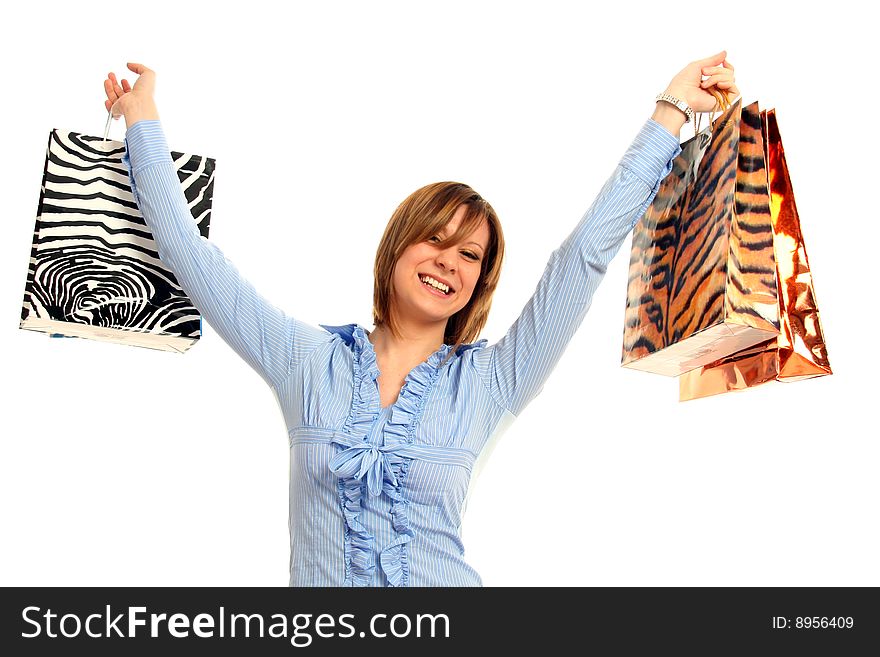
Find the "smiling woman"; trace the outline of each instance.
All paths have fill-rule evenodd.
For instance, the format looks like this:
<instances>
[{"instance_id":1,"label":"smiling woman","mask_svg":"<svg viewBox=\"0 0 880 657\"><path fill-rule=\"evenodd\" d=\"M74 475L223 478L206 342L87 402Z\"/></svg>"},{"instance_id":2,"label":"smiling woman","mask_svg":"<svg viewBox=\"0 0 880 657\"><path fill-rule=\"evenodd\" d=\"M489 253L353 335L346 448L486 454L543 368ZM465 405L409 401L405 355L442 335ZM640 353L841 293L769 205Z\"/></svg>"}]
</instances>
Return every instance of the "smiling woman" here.
<instances>
[{"instance_id":1,"label":"smiling woman","mask_svg":"<svg viewBox=\"0 0 880 657\"><path fill-rule=\"evenodd\" d=\"M377 251L374 272L374 301L373 318L377 329L371 334L373 343L387 330L395 337L431 336L431 344L448 343L456 346L475 339L486 323L493 295L499 281L504 249L503 235L499 219L493 208L470 187L462 183L442 182L425 186L416 191L401 203L390 219ZM444 298L448 303L429 305L426 291L434 297ZM442 285L425 284L428 277Z\"/></svg>"},{"instance_id":2,"label":"smiling woman","mask_svg":"<svg viewBox=\"0 0 880 657\"><path fill-rule=\"evenodd\" d=\"M290 586L480 586L482 578L466 560L461 537L462 513L475 469L500 433L540 391L582 321L611 259L650 203L680 150L677 135L689 110L708 111L716 100L707 90L716 87L736 93L732 70L723 53L693 62L676 75L588 211L550 258L533 294L503 338L491 345L477 338L486 321L503 260L504 242L498 217L490 205L466 184L447 182L424 186L402 202L389 221L375 257L374 331L356 324L314 327L292 317L263 299L214 244L200 237L178 182L153 99L155 73L140 64L128 64L140 76L133 87L111 74L105 82L107 108L122 112L128 126L125 158L134 197L156 241L160 257L215 331L269 383L282 408L290 445Z\"/></svg>"}]
</instances>

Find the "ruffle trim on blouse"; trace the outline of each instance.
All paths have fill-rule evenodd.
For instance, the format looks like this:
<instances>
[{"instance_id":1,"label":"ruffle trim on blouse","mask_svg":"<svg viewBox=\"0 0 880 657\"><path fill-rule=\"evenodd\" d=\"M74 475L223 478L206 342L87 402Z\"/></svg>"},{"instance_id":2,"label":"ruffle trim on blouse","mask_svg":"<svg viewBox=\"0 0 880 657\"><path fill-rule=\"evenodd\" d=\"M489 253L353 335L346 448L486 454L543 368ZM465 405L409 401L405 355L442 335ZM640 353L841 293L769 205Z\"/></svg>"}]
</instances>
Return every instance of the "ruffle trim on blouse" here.
<instances>
[{"instance_id":1,"label":"ruffle trim on blouse","mask_svg":"<svg viewBox=\"0 0 880 657\"><path fill-rule=\"evenodd\" d=\"M429 393L452 346L445 344L409 373L392 408L383 433L384 443L381 447L364 442L378 415L375 410L381 407L376 380L379 374L375 352L363 328L356 324L338 327L320 325L330 332L340 336L354 351L354 391L352 409L343 431L349 437L340 442L352 444L331 460L330 467L339 478L346 527L345 552L350 576L345 579L354 586L368 586L374 571L373 557L375 539L360 522L364 489L374 496L384 492L391 501L392 526L398 537L380 551L379 563L391 587L408 586L409 570L406 545L415 537L409 525L408 502L403 495L403 486L412 458L397 454L395 448L411 445ZM460 346L456 353L485 346L486 339L476 343Z\"/></svg>"},{"instance_id":2,"label":"ruffle trim on blouse","mask_svg":"<svg viewBox=\"0 0 880 657\"><path fill-rule=\"evenodd\" d=\"M342 503L346 529L344 540L344 551L346 570L345 586L366 587L370 585L375 566L373 562L373 550L374 536L370 534L360 521L362 489L358 481L354 479L348 479L340 477L338 481L339 493Z\"/></svg>"},{"instance_id":3,"label":"ruffle trim on blouse","mask_svg":"<svg viewBox=\"0 0 880 657\"><path fill-rule=\"evenodd\" d=\"M390 416L385 428L386 445L390 436L392 444L412 443L417 425L423 411L427 398L427 393L433 385L438 373L439 367L451 349L450 345L444 344L427 359L414 368L407 376L396 400L392 407Z\"/></svg>"},{"instance_id":4,"label":"ruffle trim on blouse","mask_svg":"<svg viewBox=\"0 0 880 657\"><path fill-rule=\"evenodd\" d=\"M365 474L367 485L375 491L377 487L376 465L384 473L383 463L373 446L366 442L366 437L379 414L373 410L379 407L378 389L375 382L379 374L374 351L364 344L367 340L362 328L356 325L333 327L321 326L338 336L354 349L353 368L353 391L352 406L342 431L355 445L342 450L331 460L330 467L338 477L340 497L346 526L344 549L346 564L345 586L369 586L375 570L374 557L375 538L361 522Z\"/></svg>"},{"instance_id":5,"label":"ruffle trim on blouse","mask_svg":"<svg viewBox=\"0 0 880 657\"><path fill-rule=\"evenodd\" d=\"M401 458L397 468L397 475L398 485L395 487L387 486L386 493L392 501L391 510L392 526L398 537L382 550L380 554L380 566L385 574L390 587L408 587L409 573L409 568L406 545L414 538L415 534L409 526L408 509L408 501L403 498L401 491L412 458Z\"/></svg>"},{"instance_id":6,"label":"ruffle trim on blouse","mask_svg":"<svg viewBox=\"0 0 880 657\"><path fill-rule=\"evenodd\" d=\"M445 344L409 373L394 405L384 431L386 446L408 445L414 443L414 435L430 392L439 373L439 369L452 347ZM412 459L390 452L388 456L397 485L387 485L384 490L392 502L390 510L393 528L397 534L397 538L381 550L379 561L390 587L408 586L409 572L407 545L415 536L409 525L408 502L402 495L403 482Z\"/></svg>"}]
</instances>

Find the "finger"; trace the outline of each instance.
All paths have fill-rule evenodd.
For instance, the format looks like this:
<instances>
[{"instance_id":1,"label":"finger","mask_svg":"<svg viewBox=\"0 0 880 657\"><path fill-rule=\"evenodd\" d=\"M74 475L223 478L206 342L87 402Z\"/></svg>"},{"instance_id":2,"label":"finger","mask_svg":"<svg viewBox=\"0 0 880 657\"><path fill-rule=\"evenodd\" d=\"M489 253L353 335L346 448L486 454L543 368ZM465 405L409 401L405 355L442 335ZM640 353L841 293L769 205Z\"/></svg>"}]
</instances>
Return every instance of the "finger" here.
<instances>
[{"instance_id":1,"label":"finger","mask_svg":"<svg viewBox=\"0 0 880 657\"><path fill-rule=\"evenodd\" d=\"M118 98L123 94L123 91L119 84L115 74L111 72L108 75L109 79L110 87L113 92L114 96Z\"/></svg>"},{"instance_id":2,"label":"finger","mask_svg":"<svg viewBox=\"0 0 880 657\"><path fill-rule=\"evenodd\" d=\"M709 75L721 73L725 72L727 70L722 66L707 66L702 68L702 75Z\"/></svg>"},{"instance_id":3,"label":"finger","mask_svg":"<svg viewBox=\"0 0 880 657\"><path fill-rule=\"evenodd\" d=\"M141 75L146 72L151 72L148 68L142 64L130 62L126 64L128 68L139 75Z\"/></svg>"},{"instance_id":4,"label":"finger","mask_svg":"<svg viewBox=\"0 0 880 657\"><path fill-rule=\"evenodd\" d=\"M720 84L707 91L714 92L720 95L723 95L725 102L721 104L722 108L725 105L730 106L740 97L740 93L737 87L731 83L718 83Z\"/></svg>"},{"instance_id":5,"label":"finger","mask_svg":"<svg viewBox=\"0 0 880 657\"><path fill-rule=\"evenodd\" d=\"M697 62L701 67L706 66L714 66L722 63L726 57L726 49L714 55L697 61Z\"/></svg>"},{"instance_id":6,"label":"finger","mask_svg":"<svg viewBox=\"0 0 880 657\"><path fill-rule=\"evenodd\" d=\"M729 76L721 74L722 75L713 75L702 81L701 80L700 86L705 89L712 86L719 84L721 82L730 82L731 80Z\"/></svg>"},{"instance_id":7,"label":"finger","mask_svg":"<svg viewBox=\"0 0 880 657\"><path fill-rule=\"evenodd\" d=\"M720 67L716 67L710 72L705 75L711 78L726 79L733 80L735 77L733 71Z\"/></svg>"},{"instance_id":8,"label":"finger","mask_svg":"<svg viewBox=\"0 0 880 657\"><path fill-rule=\"evenodd\" d=\"M722 66L732 72L734 71L734 67L730 62L725 59L722 63Z\"/></svg>"},{"instance_id":9,"label":"finger","mask_svg":"<svg viewBox=\"0 0 880 657\"><path fill-rule=\"evenodd\" d=\"M122 82L122 88L124 93L131 91L131 86L129 82L125 79L123 79Z\"/></svg>"},{"instance_id":10,"label":"finger","mask_svg":"<svg viewBox=\"0 0 880 657\"><path fill-rule=\"evenodd\" d=\"M111 73L110 77L113 87L114 92L117 98L122 96L124 92L115 74Z\"/></svg>"},{"instance_id":11,"label":"finger","mask_svg":"<svg viewBox=\"0 0 880 657\"><path fill-rule=\"evenodd\" d=\"M113 100L114 94L111 81L109 79L105 79L103 84L105 92L107 96L108 100Z\"/></svg>"},{"instance_id":12,"label":"finger","mask_svg":"<svg viewBox=\"0 0 880 657\"><path fill-rule=\"evenodd\" d=\"M721 71L713 73L710 75L708 75L706 79L725 80L734 80L735 78L734 73L726 69L722 69Z\"/></svg>"}]
</instances>

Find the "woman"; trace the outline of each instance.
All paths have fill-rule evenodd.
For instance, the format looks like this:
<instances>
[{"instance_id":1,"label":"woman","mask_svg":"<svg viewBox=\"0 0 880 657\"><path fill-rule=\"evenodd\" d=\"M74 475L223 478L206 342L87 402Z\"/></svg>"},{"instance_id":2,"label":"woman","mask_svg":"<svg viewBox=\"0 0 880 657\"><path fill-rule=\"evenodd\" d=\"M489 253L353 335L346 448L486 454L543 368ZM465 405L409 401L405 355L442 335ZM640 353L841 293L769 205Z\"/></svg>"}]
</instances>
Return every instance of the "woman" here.
<instances>
[{"instance_id":1,"label":"woman","mask_svg":"<svg viewBox=\"0 0 880 657\"><path fill-rule=\"evenodd\" d=\"M584 316L608 264L647 207L680 150L677 136L691 111L712 111L718 90L737 96L732 67L723 53L687 64L674 78L592 206L550 260L533 295L504 337L492 346L476 338L485 323L503 258L504 240L496 212L472 188L460 183L438 183L418 189L397 208L385 231L375 258L374 330L357 325L312 327L292 318L263 299L214 245L199 236L172 165L153 97L155 74L141 64L127 64L139 76L134 86L110 73L105 83L107 109L126 116L126 160L137 205L153 233L161 258L211 325L271 386L283 411L290 442L290 586L480 586L480 575L465 561L460 532L462 511L477 460L490 451L492 442L540 390Z\"/></svg>"}]
</instances>

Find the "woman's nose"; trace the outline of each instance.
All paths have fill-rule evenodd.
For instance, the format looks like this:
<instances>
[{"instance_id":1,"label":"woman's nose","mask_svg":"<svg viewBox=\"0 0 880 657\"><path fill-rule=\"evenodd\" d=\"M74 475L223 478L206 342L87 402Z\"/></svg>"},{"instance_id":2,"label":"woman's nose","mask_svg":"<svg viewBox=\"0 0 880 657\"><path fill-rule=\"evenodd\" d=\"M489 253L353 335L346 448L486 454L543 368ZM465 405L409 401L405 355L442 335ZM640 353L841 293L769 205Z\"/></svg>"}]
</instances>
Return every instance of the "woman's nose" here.
<instances>
[{"instance_id":1,"label":"woman's nose","mask_svg":"<svg viewBox=\"0 0 880 657\"><path fill-rule=\"evenodd\" d=\"M446 249L438 252L436 259L438 264L443 268L449 271L455 271L455 255L452 249Z\"/></svg>"}]
</instances>

